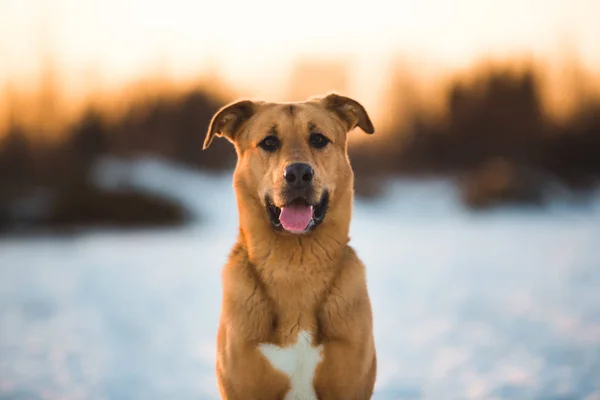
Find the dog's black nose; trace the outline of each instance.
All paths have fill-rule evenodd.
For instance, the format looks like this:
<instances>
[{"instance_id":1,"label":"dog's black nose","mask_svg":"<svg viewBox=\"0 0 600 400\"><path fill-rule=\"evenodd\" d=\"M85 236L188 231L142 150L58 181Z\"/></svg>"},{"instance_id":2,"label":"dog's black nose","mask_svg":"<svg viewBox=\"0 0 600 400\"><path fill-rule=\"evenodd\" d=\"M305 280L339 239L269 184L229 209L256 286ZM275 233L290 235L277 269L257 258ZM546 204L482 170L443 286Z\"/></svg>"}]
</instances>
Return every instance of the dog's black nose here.
<instances>
[{"instance_id":1,"label":"dog's black nose","mask_svg":"<svg viewBox=\"0 0 600 400\"><path fill-rule=\"evenodd\" d=\"M289 165L285 168L284 177L288 183L292 186L297 187L301 187L310 184L312 181L314 174L313 168L309 164L303 163L294 163Z\"/></svg>"}]
</instances>

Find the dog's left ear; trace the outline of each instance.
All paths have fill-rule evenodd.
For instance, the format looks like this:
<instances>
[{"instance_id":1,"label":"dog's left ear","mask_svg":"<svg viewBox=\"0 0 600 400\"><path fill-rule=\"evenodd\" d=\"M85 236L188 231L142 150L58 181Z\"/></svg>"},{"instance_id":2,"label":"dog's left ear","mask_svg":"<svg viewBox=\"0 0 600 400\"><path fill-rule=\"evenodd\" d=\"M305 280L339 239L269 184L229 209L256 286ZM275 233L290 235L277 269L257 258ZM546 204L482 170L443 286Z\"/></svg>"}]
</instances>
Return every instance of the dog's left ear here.
<instances>
[{"instance_id":1,"label":"dog's left ear","mask_svg":"<svg viewBox=\"0 0 600 400\"><path fill-rule=\"evenodd\" d=\"M321 99L321 103L326 109L335 113L341 120L347 124L347 130L349 131L358 126L367 134L374 134L374 127L364 107L358 102L350 98L333 93L332 93Z\"/></svg>"},{"instance_id":2,"label":"dog's left ear","mask_svg":"<svg viewBox=\"0 0 600 400\"><path fill-rule=\"evenodd\" d=\"M223 136L233 143L236 135L244 123L254 115L256 111L256 105L253 101L247 100L242 100L227 105L222 108L213 116L208 129L203 146L203 150L209 147L215 135L220 137Z\"/></svg>"}]
</instances>

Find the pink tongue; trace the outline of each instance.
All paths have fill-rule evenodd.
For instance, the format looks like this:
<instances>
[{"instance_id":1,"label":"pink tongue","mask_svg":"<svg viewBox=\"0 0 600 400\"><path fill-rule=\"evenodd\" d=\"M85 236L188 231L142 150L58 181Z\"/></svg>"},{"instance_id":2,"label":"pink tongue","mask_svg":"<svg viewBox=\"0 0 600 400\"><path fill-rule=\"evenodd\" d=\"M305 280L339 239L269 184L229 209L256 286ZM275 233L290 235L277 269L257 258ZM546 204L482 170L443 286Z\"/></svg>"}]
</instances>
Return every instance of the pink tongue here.
<instances>
[{"instance_id":1,"label":"pink tongue","mask_svg":"<svg viewBox=\"0 0 600 400\"><path fill-rule=\"evenodd\" d=\"M301 204L294 204L282 208L279 219L284 229L293 232L303 232L308 226L312 217L312 206Z\"/></svg>"}]
</instances>

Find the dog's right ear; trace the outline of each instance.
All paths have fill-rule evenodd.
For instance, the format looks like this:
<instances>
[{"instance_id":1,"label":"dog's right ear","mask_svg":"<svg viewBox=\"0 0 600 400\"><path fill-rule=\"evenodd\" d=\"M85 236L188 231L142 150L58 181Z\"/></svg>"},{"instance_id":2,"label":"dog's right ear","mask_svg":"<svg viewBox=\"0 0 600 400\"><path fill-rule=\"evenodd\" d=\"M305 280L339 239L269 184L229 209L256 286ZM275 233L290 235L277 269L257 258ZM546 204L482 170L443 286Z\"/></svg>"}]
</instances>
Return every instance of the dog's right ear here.
<instances>
[{"instance_id":1,"label":"dog's right ear","mask_svg":"<svg viewBox=\"0 0 600 400\"><path fill-rule=\"evenodd\" d=\"M230 104L223 107L213 116L208 129L203 146L203 150L209 147L215 135L220 137L224 137L233 143L236 134L244 123L253 116L256 111L256 104L249 100L242 100Z\"/></svg>"}]
</instances>

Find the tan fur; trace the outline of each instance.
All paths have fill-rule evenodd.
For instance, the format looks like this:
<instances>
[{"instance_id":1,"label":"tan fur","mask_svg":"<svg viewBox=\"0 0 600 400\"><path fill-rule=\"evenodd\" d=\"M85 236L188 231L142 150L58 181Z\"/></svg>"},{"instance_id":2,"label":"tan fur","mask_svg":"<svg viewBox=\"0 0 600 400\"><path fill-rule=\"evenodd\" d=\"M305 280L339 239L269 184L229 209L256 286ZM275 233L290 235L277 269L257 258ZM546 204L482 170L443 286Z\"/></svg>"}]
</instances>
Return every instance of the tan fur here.
<instances>
[{"instance_id":1,"label":"tan fur","mask_svg":"<svg viewBox=\"0 0 600 400\"><path fill-rule=\"evenodd\" d=\"M317 367L313 384L319 400L362 400L371 398L376 374L376 356L372 328L372 316L365 275L365 267L348 244L353 197L353 174L347 154L347 132L357 126L369 133L373 133L373 127L363 107L354 100L334 94L298 103L235 102L225 107L214 116L205 141L205 149L215 136L224 136L234 144L239 157L233 179L239 214L239 237L222 272L223 300L217 339L217 376L222 399L241 399L282 400L291 386L288 377L272 367L258 349L260 343L270 343L280 346L290 345L302 330L312 332L315 345L323 345L323 360ZM319 197L326 188L330 194L329 207L324 222L311 232L299 235L275 231L268 220L263 197L268 193L280 205L279 191L284 182L283 169L292 162L307 162L313 167L315 192ZM256 145L274 129L282 142L281 150L268 154ZM332 142L321 150L310 147L308 140L311 129L321 132Z\"/></svg>"}]
</instances>

